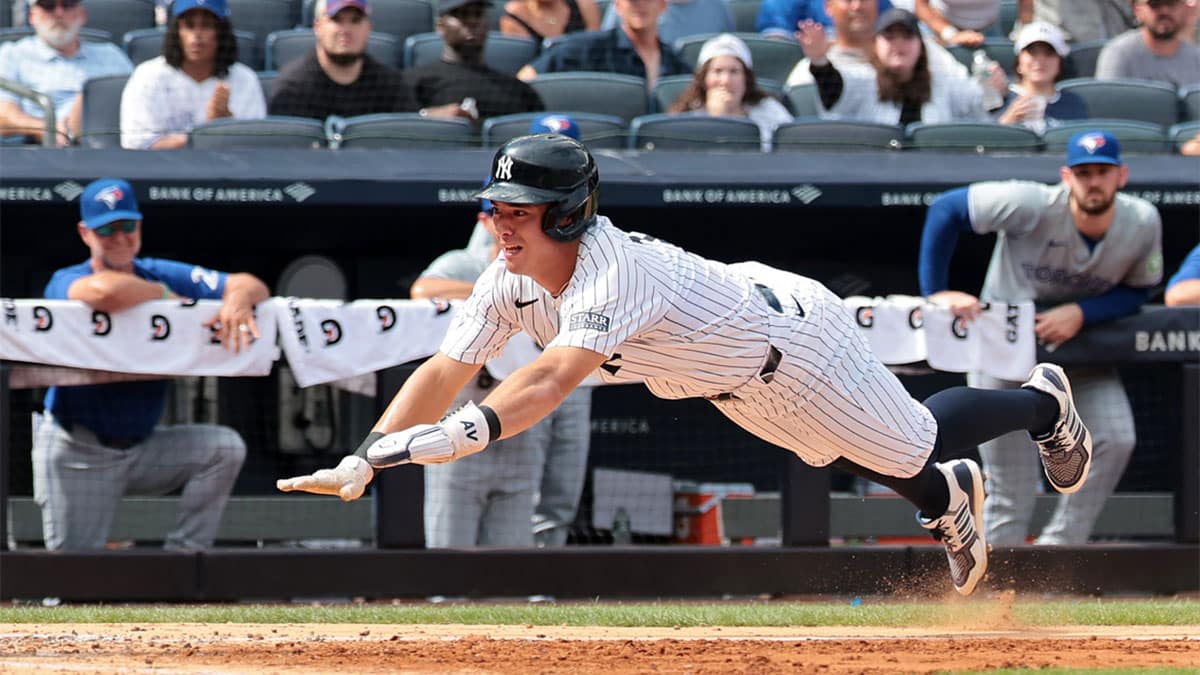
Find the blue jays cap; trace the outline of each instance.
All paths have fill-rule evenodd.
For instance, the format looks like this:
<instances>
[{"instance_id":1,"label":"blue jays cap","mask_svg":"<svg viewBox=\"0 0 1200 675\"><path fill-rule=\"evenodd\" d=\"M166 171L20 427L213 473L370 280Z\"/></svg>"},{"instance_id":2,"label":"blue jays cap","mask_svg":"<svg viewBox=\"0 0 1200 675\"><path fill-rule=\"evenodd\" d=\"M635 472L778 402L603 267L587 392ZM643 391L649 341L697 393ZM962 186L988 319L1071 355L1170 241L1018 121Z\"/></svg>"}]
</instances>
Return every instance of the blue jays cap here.
<instances>
[{"instance_id":1,"label":"blue jays cap","mask_svg":"<svg viewBox=\"0 0 1200 675\"><path fill-rule=\"evenodd\" d=\"M579 141L581 133L578 124L569 116L561 114L546 114L533 119L528 132L529 134L546 133L557 133Z\"/></svg>"},{"instance_id":2,"label":"blue jays cap","mask_svg":"<svg viewBox=\"0 0 1200 675\"><path fill-rule=\"evenodd\" d=\"M94 229L118 220L141 220L142 218L133 189L126 180L113 178L101 178L87 185L80 198L81 219L89 229Z\"/></svg>"},{"instance_id":3,"label":"blue jays cap","mask_svg":"<svg viewBox=\"0 0 1200 675\"><path fill-rule=\"evenodd\" d=\"M226 19L229 15L228 7L225 0L174 0L171 7L172 16L180 16L186 12L195 9L203 9L208 11L220 19Z\"/></svg>"},{"instance_id":4,"label":"blue jays cap","mask_svg":"<svg viewBox=\"0 0 1200 675\"><path fill-rule=\"evenodd\" d=\"M1073 135L1068 142L1066 165L1070 167L1082 164L1102 164L1121 165L1120 146L1115 136L1109 132L1101 130L1094 130L1080 132Z\"/></svg>"}]
</instances>

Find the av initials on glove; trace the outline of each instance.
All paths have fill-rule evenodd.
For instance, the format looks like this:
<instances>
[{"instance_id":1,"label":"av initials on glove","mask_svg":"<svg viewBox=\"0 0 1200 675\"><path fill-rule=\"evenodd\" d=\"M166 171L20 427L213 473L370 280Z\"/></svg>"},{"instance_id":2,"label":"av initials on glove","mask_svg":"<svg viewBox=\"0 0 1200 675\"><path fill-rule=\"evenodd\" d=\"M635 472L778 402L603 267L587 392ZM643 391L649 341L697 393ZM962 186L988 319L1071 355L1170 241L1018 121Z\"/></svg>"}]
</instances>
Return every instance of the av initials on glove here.
<instances>
[{"instance_id":1,"label":"av initials on glove","mask_svg":"<svg viewBox=\"0 0 1200 675\"><path fill-rule=\"evenodd\" d=\"M277 480L277 489L285 492L298 491L337 496L346 501L351 501L360 497L375 474L369 464L359 456L350 455L343 458L336 468L318 470L312 474Z\"/></svg>"},{"instance_id":2,"label":"av initials on glove","mask_svg":"<svg viewBox=\"0 0 1200 675\"><path fill-rule=\"evenodd\" d=\"M407 463L420 464L436 464L449 462L482 451L493 438L498 438L500 431L499 422L495 413L488 408L469 402L436 424L421 424L386 435L372 443L367 450L367 460L373 468L380 469Z\"/></svg>"}]
</instances>

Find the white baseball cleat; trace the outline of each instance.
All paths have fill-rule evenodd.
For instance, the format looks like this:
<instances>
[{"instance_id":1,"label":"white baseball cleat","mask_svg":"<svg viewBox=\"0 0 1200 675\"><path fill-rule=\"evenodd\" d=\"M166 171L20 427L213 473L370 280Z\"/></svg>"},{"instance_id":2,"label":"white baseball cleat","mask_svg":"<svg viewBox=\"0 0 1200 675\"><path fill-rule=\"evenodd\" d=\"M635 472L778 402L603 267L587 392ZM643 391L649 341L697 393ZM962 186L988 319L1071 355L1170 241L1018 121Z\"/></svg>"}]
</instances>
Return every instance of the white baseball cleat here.
<instances>
[{"instance_id":1,"label":"white baseball cleat","mask_svg":"<svg viewBox=\"0 0 1200 675\"><path fill-rule=\"evenodd\" d=\"M985 495L983 475L977 463L967 459L960 459L934 465L947 479L950 496L949 506L944 514L937 519L927 520L918 513L917 518L921 525L932 532L933 536L944 544L955 589L964 596L971 594L986 573L988 550L984 533L981 528Z\"/></svg>"},{"instance_id":2,"label":"white baseball cleat","mask_svg":"<svg viewBox=\"0 0 1200 675\"><path fill-rule=\"evenodd\" d=\"M1052 395L1059 402L1060 414L1058 420L1045 435L1032 437L1039 447L1041 459L1046 476L1059 493L1075 493L1086 481L1092 460L1092 442L1090 433L1080 418L1074 405L1070 384L1063 370L1058 366L1051 364L1038 364L1032 371L1028 381L1021 386Z\"/></svg>"}]
</instances>

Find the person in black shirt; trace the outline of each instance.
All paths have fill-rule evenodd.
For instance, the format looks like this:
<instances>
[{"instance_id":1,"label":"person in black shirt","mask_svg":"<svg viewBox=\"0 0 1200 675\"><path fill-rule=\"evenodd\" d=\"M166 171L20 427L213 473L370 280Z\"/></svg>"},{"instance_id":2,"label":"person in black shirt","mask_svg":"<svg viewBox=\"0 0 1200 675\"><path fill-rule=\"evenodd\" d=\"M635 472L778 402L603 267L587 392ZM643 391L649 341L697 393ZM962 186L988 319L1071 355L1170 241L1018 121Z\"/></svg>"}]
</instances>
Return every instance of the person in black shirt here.
<instances>
[{"instance_id":1,"label":"person in black shirt","mask_svg":"<svg viewBox=\"0 0 1200 675\"><path fill-rule=\"evenodd\" d=\"M482 61L487 35L486 8L489 3L485 0L443 0L438 3L439 15L437 27L445 46L439 61L407 69L404 76L421 108L421 114L436 117L462 117L476 122L494 116L544 110L544 104L533 88L511 76L491 69Z\"/></svg>"},{"instance_id":2,"label":"person in black shirt","mask_svg":"<svg viewBox=\"0 0 1200 675\"><path fill-rule=\"evenodd\" d=\"M274 84L268 107L268 114L307 117L323 120L332 115L347 117L375 113L400 112L415 112L418 107L400 72L373 59L365 50L371 28L368 0L318 0L315 10L314 31L317 37L317 48L308 55L289 62L281 71Z\"/></svg>"}]
</instances>

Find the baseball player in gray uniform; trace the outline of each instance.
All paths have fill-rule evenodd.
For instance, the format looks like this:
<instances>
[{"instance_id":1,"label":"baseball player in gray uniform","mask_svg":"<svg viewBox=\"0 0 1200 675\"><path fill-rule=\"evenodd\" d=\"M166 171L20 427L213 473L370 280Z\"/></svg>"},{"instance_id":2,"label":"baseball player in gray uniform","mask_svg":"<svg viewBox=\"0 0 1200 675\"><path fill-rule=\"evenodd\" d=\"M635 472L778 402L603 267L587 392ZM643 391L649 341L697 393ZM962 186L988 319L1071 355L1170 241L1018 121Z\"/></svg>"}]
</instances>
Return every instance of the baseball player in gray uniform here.
<instances>
[{"instance_id":1,"label":"baseball player in gray uniform","mask_svg":"<svg viewBox=\"0 0 1200 675\"><path fill-rule=\"evenodd\" d=\"M501 255L484 273L453 321L440 350L409 378L359 449L334 468L278 481L278 488L358 498L378 469L405 463L430 464L452 461L481 451L492 441L522 432L550 413L589 374L608 382L640 381L661 398L704 397L741 427L817 466L834 465L890 487L919 507L919 521L944 543L955 589L971 594L987 569L987 546L980 526L984 489L980 467L963 455L980 442L1017 429L1035 434L1049 461L1067 463L1080 469L1064 489L1078 489L1092 456L1087 431L1075 411L1068 382L1057 366L1038 365L1020 390L993 391L958 387L917 403L871 351L841 300L818 282L756 263L729 265L705 259L647 235L624 232L596 212L600 173L585 147L559 134L515 138L499 148L491 166L492 183L476 196L492 200ZM537 360L514 372L479 404L470 403L438 421L456 392L520 329L546 347Z\"/></svg>"},{"instance_id":2,"label":"baseball player in gray uniform","mask_svg":"<svg viewBox=\"0 0 1200 675\"><path fill-rule=\"evenodd\" d=\"M1055 185L1015 181L978 183L943 194L929 207L921 246L920 273L922 291L933 302L948 304L956 315L969 320L978 314L981 300L1004 302L1034 301L1039 307L1034 326L1039 340L1048 345L1062 344L1086 326L1137 312L1162 275L1161 224L1157 210L1145 200L1117 193L1127 181L1127 167L1121 163L1118 140L1106 131L1086 131L1069 140L1066 165L1061 170L1062 183ZM1086 543L1103 504L1118 483L1136 442L1131 407L1117 372L1111 368L1080 368L1069 371L1080 413L1088 421L1095 446L1090 477L1085 487L1060 497L1054 515L1035 543L1065 545ZM1037 468L1028 436L1008 433L979 447L991 481L985 519L991 544L1010 545L1026 543L1035 504ZM997 241L980 297L947 289L949 262L960 233L997 233ZM972 372L968 383L997 390L1021 385ZM1045 465L1052 484L1057 479L1050 464Z\"/></svg>"}]
</instances>

